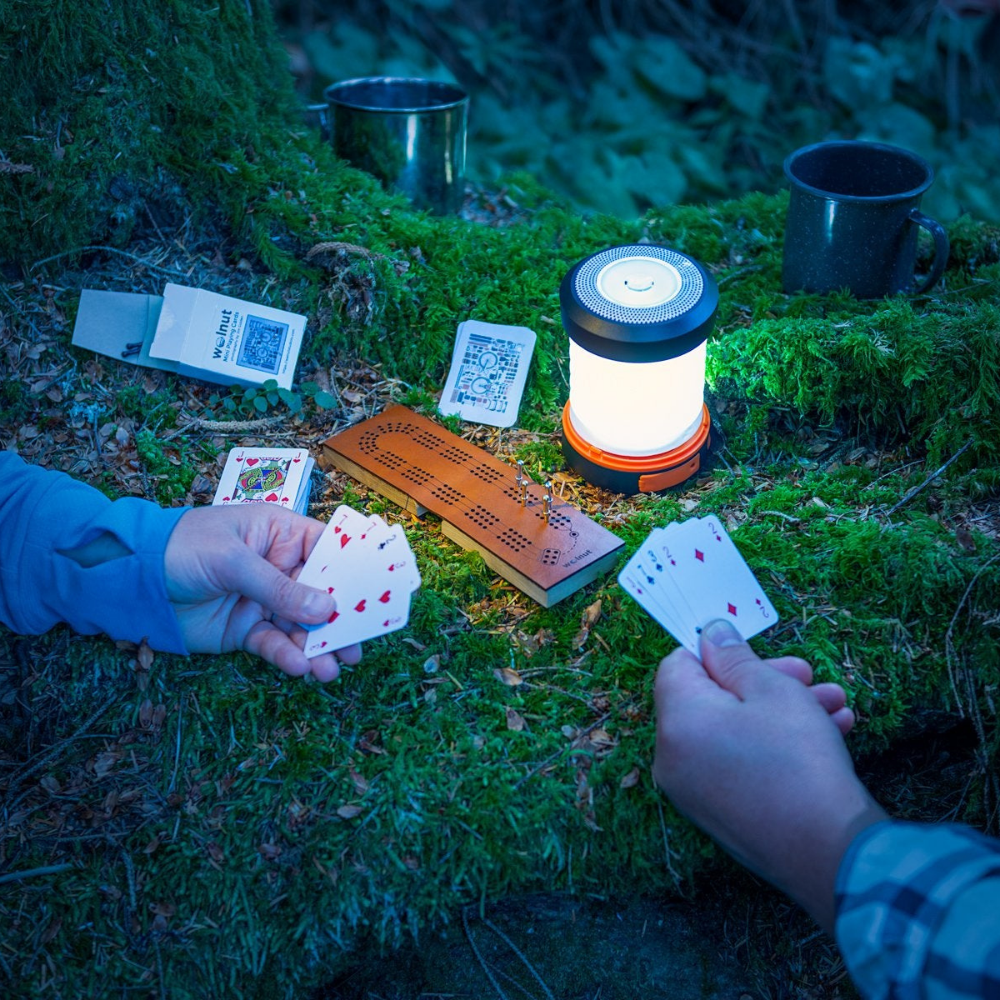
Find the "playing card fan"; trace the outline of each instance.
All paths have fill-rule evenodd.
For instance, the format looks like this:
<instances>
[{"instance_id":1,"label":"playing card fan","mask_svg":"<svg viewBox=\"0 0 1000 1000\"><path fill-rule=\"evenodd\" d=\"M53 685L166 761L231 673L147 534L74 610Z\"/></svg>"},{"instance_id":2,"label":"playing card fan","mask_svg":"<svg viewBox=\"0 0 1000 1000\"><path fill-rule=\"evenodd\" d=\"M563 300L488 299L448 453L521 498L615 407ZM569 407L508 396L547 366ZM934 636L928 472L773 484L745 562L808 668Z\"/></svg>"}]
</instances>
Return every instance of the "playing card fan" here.
<instances>
[{"instance_id":1,"label":"playing card fan","mask_svg":"<svg viewBox=\"0 0 1000 1000\"><path fill-rule=\"evenodd\" d=\"M690 257L666 247L637 244L609 248L582 260L569 271L560 288L563 323L570 340L570 397L563 412L563 449L569 465L591 483L622 493L655 492L680 484L698 471L710 442L711 421L704 400L706 342L713 324L718 302L717 285L704 267Z\"/></svg>"},{"instance_id":2,"label":"playing card fan","mask_svg":"<svg viewBox=\"0 0 1000 1000\"><path fill-rule=\"evenodd\" d=\"M745 641L777 623L778 613L716 516L671 523L652 531L619 574L619 583L651 616L690 652L699 657L701 632L708 623L719 619L730 622Z\"/></svg>"}]
</instances>

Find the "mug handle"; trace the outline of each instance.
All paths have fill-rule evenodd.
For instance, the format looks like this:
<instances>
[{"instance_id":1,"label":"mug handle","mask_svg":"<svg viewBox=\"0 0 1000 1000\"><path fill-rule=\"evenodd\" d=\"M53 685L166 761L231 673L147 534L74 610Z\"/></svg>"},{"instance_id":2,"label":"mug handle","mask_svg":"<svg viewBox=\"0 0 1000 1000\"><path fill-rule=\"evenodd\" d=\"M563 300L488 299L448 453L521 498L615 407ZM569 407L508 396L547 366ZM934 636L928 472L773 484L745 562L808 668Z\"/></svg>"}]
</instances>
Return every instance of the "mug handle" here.
<instances>
[{"instance_id":1,"label":"mug handle","mask_svg":"<svg viewBox=\"0 0 1000 1000\"><path fill-rule=\"evenodd\" d=\"M329 104L325 103L308 104L304 109L307 115L314 116L319 128L323 140L329 142L331 138L331 129L329 117Z\"/></svg>"},{"instance_id":2,"label":"mug handle","mask_svg":"<svg viewBox=\"0 0 1000 1000\"><path fill-rule=\"evenodd\" d=\"M914 294L922 294L929 290L941 278L948 259L950 247L948 236L943 226L935 220L925 215L917 209L912 209L909 215L910 220L928 231L934 240L934 256L930 272Z\"/></svg>"}]
</instances>

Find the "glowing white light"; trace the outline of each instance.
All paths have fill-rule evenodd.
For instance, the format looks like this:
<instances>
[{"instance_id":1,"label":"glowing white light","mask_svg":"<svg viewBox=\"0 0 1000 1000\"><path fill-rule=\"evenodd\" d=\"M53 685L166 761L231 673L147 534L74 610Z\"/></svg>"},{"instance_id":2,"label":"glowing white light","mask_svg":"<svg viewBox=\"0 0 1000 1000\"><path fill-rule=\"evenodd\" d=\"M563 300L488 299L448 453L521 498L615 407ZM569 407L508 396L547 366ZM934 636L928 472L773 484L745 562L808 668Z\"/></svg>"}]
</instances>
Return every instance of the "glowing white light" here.
<instances>
[{"instance_id":1,"label":"glowing white light","mask_svg":"<svg viewBox=\"0 0 1000 1000\"><path fill-rule=\"evenodd\" d=\"M640 456L658 454L678 447L694 435L702 419L705 374L706 342L677 358L651 363L630 363L611 360L594 355L571 340L569 344L570 376L570 418L573 426L584 440L603 451L626 456Z\"/></svg>"}]
</instances>

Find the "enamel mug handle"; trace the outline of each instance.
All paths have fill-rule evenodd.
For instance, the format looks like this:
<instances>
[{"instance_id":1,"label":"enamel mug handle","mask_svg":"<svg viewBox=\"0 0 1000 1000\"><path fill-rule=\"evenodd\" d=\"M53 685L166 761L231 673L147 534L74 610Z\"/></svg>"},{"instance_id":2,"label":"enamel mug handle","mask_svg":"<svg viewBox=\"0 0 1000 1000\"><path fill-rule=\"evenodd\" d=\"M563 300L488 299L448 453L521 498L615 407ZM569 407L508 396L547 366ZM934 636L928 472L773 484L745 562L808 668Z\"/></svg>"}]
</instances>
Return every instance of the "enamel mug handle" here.
<instances>
[{"instance_id":1,"label":"enamel mug handle","mask_svg":"<svg viewBox=\"0 0 1000 1000\"><path fill-rule=\"evenodd\" d=\"M934 256L930 272L914 294L922 294L927 291L940 280L948 259L950 246L946 231L937 221L925 215L917 209L913 209L910 213L910 220L927 230L933 238L934 244Z\"/></svg>"}]
</instances>

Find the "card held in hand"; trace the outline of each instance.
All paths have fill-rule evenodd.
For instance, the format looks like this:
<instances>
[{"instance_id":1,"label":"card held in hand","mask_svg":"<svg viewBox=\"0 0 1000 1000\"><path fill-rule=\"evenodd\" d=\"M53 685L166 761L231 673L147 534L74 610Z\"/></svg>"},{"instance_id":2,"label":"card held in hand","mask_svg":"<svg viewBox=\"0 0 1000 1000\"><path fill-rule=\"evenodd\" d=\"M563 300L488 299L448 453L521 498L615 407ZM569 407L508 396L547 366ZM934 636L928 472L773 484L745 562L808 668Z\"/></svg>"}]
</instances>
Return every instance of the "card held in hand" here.
<instances>
[{"instance_id":1,"label":"card held in hand","mask_svg":"<svg viewBox=\"0 0 1000 1000\"><path fill-rule=\"evenodd\" d=\"M655 529L635 552L618 577L620 585L663 627L695 656L700 656L699 642L702 629L713 619L728 620L746 640L778 622L777 612L717 517L711 516L670 523L667 527Z\"/></svg>"},{"instance_id":2,"label":"card held in hand","mask_svg":"<svg viewBox=\"0 0 1000 1000\"><path fill-rule=\"evenodd\" d=\"M390 526L377 515L366 515L346 505L337 508L298 577L299 582L328 591L338 603L327 623L303 626L308 633L303 651L309 658L369 640L401 628L408 623L411 596L421 583L415 560L401 526Z\"/></svg>"}]
</instances>

